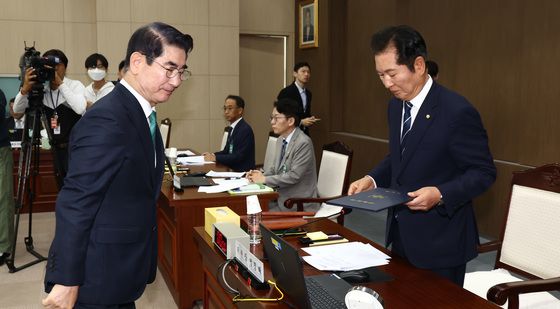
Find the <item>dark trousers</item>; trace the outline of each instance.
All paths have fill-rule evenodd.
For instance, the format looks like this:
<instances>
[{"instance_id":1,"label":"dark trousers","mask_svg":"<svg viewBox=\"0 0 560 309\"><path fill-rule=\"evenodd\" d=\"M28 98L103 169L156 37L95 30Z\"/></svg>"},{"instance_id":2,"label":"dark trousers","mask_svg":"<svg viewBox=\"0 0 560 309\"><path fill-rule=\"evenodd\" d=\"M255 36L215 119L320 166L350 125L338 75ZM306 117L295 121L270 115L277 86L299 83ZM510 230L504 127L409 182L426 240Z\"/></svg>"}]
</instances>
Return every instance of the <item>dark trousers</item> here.
<instances>
[{"instance_id":1,"label":"dark trousers","mask_svg":"<svg viewBox=\"0 0 560 309\"><path fill-rule=\"evenodd\" d=\"M106 305L90 304L76 303L74 307L74 309L136 309L135 304L136 303L132 302L130 303L115 305Z\"/></svg>"},{"instance_id":2,"label":"dark trousers","mask_svg":"<svg viewBox=\"0 0 560 309\"><path fill-rule=\"evenodd\" d=\"M461 287L463 287L464 280L466 268L466 264L462 264L457 266L446 268L440 268L428 269L453 282ZM394 219L391 225L392 244L391 251L394 253L408 261L405 250L402 243L398 226L398 221Z\"/></svg>"}]
</instances>

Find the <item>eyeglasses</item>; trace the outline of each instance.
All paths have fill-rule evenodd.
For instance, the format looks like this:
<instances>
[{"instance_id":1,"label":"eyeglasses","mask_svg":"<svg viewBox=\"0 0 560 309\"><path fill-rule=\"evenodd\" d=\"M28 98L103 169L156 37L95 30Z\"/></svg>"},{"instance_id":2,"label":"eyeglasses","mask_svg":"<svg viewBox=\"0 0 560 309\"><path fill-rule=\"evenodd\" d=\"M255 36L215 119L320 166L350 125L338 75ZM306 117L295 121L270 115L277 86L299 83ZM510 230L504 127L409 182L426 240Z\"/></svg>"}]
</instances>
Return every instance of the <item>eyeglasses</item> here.
<instances>
[{"instance_id":1,"label":"eyeglasses","mask_svg":"<svg viewBox=\"0 0 560 309\"><path fill-rule=\"evenodd\" d=\"M184 81L188 79L192 74L188 69L187 71L187 66L181 69L175 68L169 68L163 65L154 59L150 57L146 56L147 59L150 59L157 64L166 71L166 74L167 78L173 78L177 76L179 74L181 80Z\"/></svg>"},{"instance_id":2,"label":"eyeglasses","mask_svg":"<svg viewBox=\"0 0 560 309\"><path fill-rule=\"evenodd\" d=\"M280 119L283 118L287 118L286 116L274 115L275 116L270 116L270 121L273 122L277 122L279 118Z\"/></svg>"}]
</instances>

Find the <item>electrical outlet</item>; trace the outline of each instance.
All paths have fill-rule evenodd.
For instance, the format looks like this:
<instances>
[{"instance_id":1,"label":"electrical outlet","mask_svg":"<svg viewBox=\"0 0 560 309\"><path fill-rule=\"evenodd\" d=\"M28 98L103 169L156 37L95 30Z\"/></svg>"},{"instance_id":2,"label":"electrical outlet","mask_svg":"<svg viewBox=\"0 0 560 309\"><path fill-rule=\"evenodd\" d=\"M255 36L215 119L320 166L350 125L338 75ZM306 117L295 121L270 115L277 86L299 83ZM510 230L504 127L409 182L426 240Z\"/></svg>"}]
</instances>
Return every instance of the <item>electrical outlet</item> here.
<instances>
[{"instance_id":1,"label":"electrical outlet","mask_svg":"<svg viewBox=\"0 0 560 309\"><path fill-rule=\"evenodd\" d=\"M244 266L248 269L251 274L261 282L264 282L264 266L263 262L250 252L250 250L242 244L238 242L236 242L235 254L235 258Z\"/></svg>"}]
</instances>

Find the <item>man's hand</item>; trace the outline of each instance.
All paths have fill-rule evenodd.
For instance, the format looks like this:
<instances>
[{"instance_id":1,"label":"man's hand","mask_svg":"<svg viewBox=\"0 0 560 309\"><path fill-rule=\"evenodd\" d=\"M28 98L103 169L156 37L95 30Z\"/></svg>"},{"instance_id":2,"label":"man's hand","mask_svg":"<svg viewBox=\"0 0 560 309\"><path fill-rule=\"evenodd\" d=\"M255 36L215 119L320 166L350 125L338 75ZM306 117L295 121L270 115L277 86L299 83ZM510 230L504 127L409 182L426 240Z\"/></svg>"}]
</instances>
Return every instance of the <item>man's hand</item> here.
<instances>
[{"instance_id":1,"label":"man's hand","mask_svg":"<svg viewBox=\"0 0 560 309\"><path fill-rule=\"evenodd\" d=\"M42 300L43 306L48 309L72 309L74 306L77 299L78 293L78 286L65 286L56 284L46 298Z\"/></svg>"},{"instance_id":2,"label":"man's hand","mask_svg":"<svg viewBox=\"0 0 560 309\"><path fill-rule=\"evenodd\" d=\"M301 120L301 124L306 127L308 127L312 126L315 122L320 121L320 119L315 117L316 116L310 116L312 117L305 118Z\"/></svg>"},{"instance_id":3,"label":"man's hand","mask_svg":"<svg viewBox=\"0 0 560 309\"><path fill-rule=\"evenodd\" d=\"M364 176L364 177L360 179L353 182L350 186L348 190L348 195L352 195L360 192L369 190L374 189L374 184L371 178L367 176Z\"/></svg>"},{"instance_id":4,"label":"man's hand","mask_svg":"<svg viewBox=\"0 0 560 309\"><path fill-rule=\"evenodd\" d=\"M31 67L30 67L25 70L24 78L23 81L24 81L20 91L22 95L27 95L31 90L36 81L35 80L36 76L35 69Z\"/></svg>"},{"instance_id":5,"label":"man's hand","mask_svg":"<svg viewBox=\"0 0 560 309\"><path fill-rule=\"evenodd\" d=\"M261 171L256 170L252 170L246 173L246 178L252 183L257 183L261 184L265 183L266 179L266 178Z\"/></svg>"},{"instance_id":6,"label":"man's hand","mask_svg":"<svg viewBox=\"0 0 560 309\"><path fill-rule=\"evenodd\" d=\"M216 157L214 153L203 153L204 160L206 161L210 161L214 162L216 161Z\"/></svg>"},{"instance_id":7,"label":"man's hand","mask_svg":"<svg viewBox=\"0 0 560 309\"><path fill-rule=\"evenodd\" d=\"M441 199L441 193L437 187L424 187L413 192L409 192L408 195L414 199L406 204L411 210L416 210L427 211L434 207Z\"/></svg>"}]
</instances>

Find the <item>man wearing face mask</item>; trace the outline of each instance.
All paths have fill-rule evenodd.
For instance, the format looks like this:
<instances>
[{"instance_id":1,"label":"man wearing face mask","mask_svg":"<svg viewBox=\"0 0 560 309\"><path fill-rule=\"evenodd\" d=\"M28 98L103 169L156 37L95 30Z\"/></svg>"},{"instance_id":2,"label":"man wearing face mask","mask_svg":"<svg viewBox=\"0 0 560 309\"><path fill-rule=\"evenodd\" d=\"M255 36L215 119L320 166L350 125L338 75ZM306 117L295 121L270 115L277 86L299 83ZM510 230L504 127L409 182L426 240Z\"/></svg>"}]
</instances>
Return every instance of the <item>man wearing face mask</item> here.
<instances>
[{"instance_id":1,"label":"man wearing face mask","mask_svg":"<svg viewBox=\"0 0 560 309\"><path fill-rule=\"evenodd\" d=\"M85 96L87 104L88 109L98 100L113 90L114 86L113 82L109 82L105 79L108 67L108 61L102 54L94 53L88 57L85 61L85 66L88 76L94 81L86 87L85 92Z\"/></svg>"},{"instance_id":2,"label":"man wearing face mask","mask_svg":"<svg viewBox=\"0 0 560 309\"><path fill-rule=\"evenodd\" d=\"M60 168L60 172L62 177L66 176L68 157L68 138L73 127L78 121L86 110L85 87L80 81L70 79L66 77L66 71L68 63L68 59L61 50L53 49L45 52L42 57L54 57L57 61L55 68L55 77L45 87L43 101L44 111L53 132L53 140L58 162L61 163ZM29 105L28 95L36 81L36 71L31 67L26 69L23 79L23 84L19 92L16 96L13 109L15 113L23 113Z\"/></svg>"}]
</instances>

